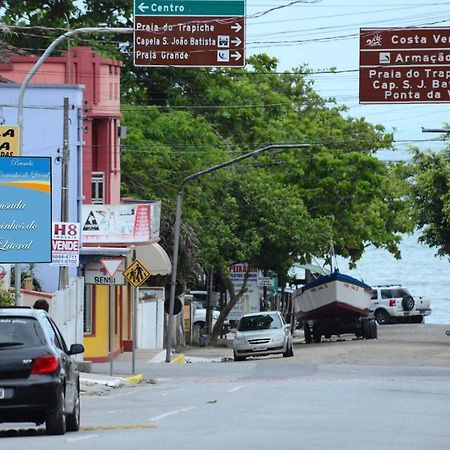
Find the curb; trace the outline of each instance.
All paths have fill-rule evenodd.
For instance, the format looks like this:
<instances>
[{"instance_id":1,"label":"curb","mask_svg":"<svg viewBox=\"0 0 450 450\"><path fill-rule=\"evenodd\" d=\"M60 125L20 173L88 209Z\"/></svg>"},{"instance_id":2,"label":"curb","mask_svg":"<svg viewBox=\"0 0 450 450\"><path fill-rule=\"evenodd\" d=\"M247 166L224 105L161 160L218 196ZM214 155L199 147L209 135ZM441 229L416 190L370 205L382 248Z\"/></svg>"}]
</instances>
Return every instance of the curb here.
<instances>
[{"instance_id":1,"label":"curb","mask_svg":"<svg viewBox=\"0 0 450 450\"><path fill-rule=\"evenodd\" d=\"M180 355L176 357L169 362L172 364L182 364L186 363L185 355L184 354L180 354Z\"/></svg>"},{"instance_id":2,"label":"curb","mask_svg":"<svg viewBox=\"0 0 450 450\"><path fill-rule=\"evenodd\" d=\"M124 380L131 384L139 384L143 382L144 377L142 373L138 374L136 374L131 376L125 377L124 376Z\"/></svg>"},{"instance_id":3,"label":"curb","mask_svg":"<svg viewBox=\"0 0 450 450\"><path fill-rule=\"evenodd\" d=\"M105 379L107 378L102 378L101 375L98 375L98 378L86 378L82 376L80 376L80 383L88 385L102 385L108 387L116 388L124 384L124 379L118 378L113 378Z\"/></svg>"}]
</instances>

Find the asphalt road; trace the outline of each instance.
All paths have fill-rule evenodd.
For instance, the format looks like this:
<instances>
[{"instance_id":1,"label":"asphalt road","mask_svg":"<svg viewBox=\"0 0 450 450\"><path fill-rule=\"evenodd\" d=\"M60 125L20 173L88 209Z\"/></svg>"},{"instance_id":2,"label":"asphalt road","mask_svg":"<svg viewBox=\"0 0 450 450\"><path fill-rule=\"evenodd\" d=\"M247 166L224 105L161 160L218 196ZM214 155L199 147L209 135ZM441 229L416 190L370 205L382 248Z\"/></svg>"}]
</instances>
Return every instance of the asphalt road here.
<instances>
[{"instance_id":1,"label":"asphalt road","mask_svg":"<svg viewBox=\"0 0 450 450\"><path fill-rule=\"evenodd\" d=\"M450 367L450 340L438 326L399 325L381 328L378 341L351 340L314 344L296 344L294 358L271 357L240 362L196 362L200 358L231 354L229 349L193 349L188 352L193 358L191 364L148 364L145 368L145 383L132 387L124 387L98 395L85 395L82 399L82 431L61 436L45 436L42 431L25 431L24 427L17 431L0 433L0 448L29 450L55 448L86 449L215 449L288 449L311 448L315 450L346 449L448 449L450 440ZM421 357L400 358L397 365L391 361L394 355L409 349ZM377 355L368 363L368 352ZM380 359L383 354L387 357L384 363Z\"/></svg>"}]
</instances>

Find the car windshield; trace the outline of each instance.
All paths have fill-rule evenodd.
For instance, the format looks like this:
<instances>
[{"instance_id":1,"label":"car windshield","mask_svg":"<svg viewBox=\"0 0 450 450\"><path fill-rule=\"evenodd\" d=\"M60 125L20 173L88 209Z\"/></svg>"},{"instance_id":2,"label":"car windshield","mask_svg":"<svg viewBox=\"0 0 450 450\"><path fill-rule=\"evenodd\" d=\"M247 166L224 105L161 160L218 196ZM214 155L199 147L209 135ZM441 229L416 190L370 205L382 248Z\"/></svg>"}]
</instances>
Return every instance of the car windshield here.
<instances>
[{"instance_id":1,"label":"car windshield","mask_svg":"<svg viewBox=\"0 0 450 450\"><path fill-rule=\"evenodd\" d=\"M39 324L34 318L12 317L0 317L0 348L7 348L13 345L17 345L29 347L33 347L42 345L46 342Z\"/></svg>"},{"instance_id":2,"label":"car windshield","mask_svg":"<svg viewBox=\"0 0 450 450\"><path fill-rule=\"evenodd\" d=\"M248 331L270 329L278 329L282 327L282 324L279 316L275 315L263 314L265 315L245 316L240 319L238 327L238 331Z\"/></svg>"}]
</instances>

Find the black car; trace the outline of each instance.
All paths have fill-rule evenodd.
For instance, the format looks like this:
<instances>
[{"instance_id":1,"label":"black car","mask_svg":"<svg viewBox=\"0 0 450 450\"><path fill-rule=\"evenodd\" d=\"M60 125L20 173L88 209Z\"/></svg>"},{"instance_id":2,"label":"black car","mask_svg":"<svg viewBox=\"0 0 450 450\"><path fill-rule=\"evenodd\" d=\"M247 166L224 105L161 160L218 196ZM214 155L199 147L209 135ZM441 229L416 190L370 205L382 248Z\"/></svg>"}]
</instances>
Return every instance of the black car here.
<instances>
[{"instance_id":1,"label":"black car","mask_svg":"<svg viewBox=\"0 0 450 450\"><path fill-rule=\"evenodd\" d=\"M37 426L45 422L47 434L63 434L67 431L78 431L80 424L79 372L72 356L84 352L82 344L73 344L68 350L64 340L54 321L42 310L18 307L0 308L0 422L34 422Z\"/></svg>"}]
</instances>

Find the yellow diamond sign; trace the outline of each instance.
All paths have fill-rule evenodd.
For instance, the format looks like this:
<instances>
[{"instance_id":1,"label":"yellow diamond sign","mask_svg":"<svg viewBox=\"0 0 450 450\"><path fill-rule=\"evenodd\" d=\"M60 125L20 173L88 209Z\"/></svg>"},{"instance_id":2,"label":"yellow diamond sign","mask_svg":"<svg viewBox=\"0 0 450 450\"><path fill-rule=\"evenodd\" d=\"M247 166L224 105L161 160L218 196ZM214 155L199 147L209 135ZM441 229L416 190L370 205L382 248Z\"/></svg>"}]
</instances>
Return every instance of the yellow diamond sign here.
<instances>
[{"instance_id":1,"label":"yellow diamond sign","mask_svg":"<svg viewBox=\"0 0 450 450\"><path fill-rule=\"evenodd\" d=\"M131 284L135 287L139 287L149 278L151 274L149 270L137 260L135 260L124 270L123 275L129 282Z\"/></svg>"}]
</instances>

